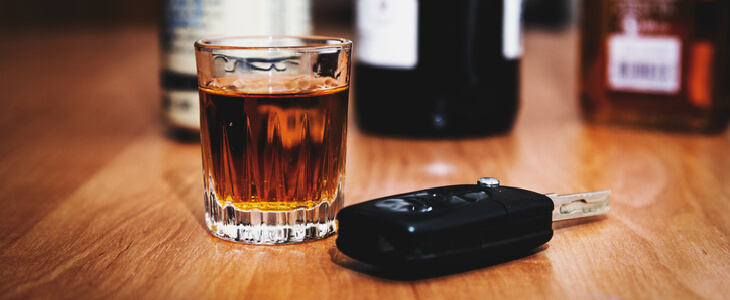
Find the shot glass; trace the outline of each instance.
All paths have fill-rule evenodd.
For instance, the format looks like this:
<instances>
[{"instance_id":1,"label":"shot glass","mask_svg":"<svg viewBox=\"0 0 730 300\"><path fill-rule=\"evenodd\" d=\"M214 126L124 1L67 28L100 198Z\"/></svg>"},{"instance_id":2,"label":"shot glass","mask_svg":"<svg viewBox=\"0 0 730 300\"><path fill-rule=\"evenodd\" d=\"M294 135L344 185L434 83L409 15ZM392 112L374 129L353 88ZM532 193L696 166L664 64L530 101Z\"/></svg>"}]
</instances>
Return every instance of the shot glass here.
<instances>
[{"instance_id":1,"label":"shot glass","mask_svg":"<svg viewBox=\"0 0 730 300\"><path fill-rule=\"evenodd\" d=\"M322 239L336 232L335 215L343 204L349 88L352 42L342 38L274 36L270 37L227 37L198 40L195 45L200 104L200 123L203 167L205 216L207 226L214 235L227 240L256 244L271 244L294 243Z\"/></svg>"}]
</instances>

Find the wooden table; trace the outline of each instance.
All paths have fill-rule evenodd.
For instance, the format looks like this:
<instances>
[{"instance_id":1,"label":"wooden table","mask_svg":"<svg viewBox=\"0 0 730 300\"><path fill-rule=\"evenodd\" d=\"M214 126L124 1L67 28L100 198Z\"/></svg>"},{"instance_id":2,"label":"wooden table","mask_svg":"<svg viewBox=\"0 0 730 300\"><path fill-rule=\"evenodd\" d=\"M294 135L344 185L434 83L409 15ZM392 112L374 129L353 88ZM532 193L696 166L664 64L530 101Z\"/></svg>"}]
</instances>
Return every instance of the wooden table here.
<instances>
[{"instance_id":1,"label":"wooden table","mask_svg":"<svg viewBox=\"0 0 730 300\"><path fill-rule=\"evenodd\" d=\"M606 218L555 225L555 238L528 257L454 274L405 279L380 272L340 254L334 244L335 236L319 242L282 246L251 246L223 241L208 234L203 221L200 145L169 138L159 120L158 51L155 28L123 28L108 30L5 35L0 50L2 99L0 103L0 190L3 196L0 220L0 298L122 299L233 299L417 299L558 298L562 299L687 298L726 298L730 293L730 134L703 136L587 125L579 117L576 94L575 30L557 34L527 32L523 72L522 108L515 129L507 136L452 140L405 140L362 135L352 121L348 143L346 205L381 196L439 185L475 182L480 176L498 177L503 183L542 192L566 193L602 189L612 189L612 211Z\"/></svg>"}]
</instances>

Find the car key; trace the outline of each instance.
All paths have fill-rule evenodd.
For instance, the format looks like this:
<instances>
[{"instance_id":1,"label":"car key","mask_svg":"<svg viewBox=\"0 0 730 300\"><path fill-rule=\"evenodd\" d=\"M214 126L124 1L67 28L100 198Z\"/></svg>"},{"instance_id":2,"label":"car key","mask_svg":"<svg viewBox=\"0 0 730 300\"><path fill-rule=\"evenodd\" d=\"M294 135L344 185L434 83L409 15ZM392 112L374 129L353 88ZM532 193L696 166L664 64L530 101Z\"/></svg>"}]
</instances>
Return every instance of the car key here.
<instances>
[{"instance_id":1,"label":"car key","mask_svg":"<svg viewBox=\"0 0 730 300\"><path fill-rule=\"evenodd\" d=\"M514 187L502 186L496 178L485 177L478 180L478 184L450 185L370 200L343 208L337 215L339 229L336 244L340 251L351 258L374 265L399 267L418 266L442 266L461 265L516 253L525 253L548 242L553 237L552 222L607 214L610 208L609 203L610 190L566 195L548 194L544 195Z\"/></svg>"}]
</instances>

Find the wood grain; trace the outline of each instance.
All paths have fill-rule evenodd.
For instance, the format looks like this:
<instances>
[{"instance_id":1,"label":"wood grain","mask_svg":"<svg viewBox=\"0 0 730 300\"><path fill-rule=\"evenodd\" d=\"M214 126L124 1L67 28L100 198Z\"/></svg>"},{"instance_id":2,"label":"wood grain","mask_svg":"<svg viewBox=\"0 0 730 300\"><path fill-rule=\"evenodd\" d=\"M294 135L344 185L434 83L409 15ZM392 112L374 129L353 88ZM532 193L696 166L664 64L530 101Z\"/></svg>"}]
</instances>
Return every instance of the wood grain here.
<instances>
[{"instance_id":1,"label":"wood grain","mask_svg":"<svg viewBox=\"0 0 730 300\"><path fill-rule=\"evenodd\" d=\"M451 140L408 140L362 135L352 119L348 143L346 205L385 195L440 185L475 182L480 176L498 177L503 183L542 192L566 193L602 189L612 189L612 211L606 218L555 224L555 237L532 255L454 274L438 274L412 278L389 274L352 260L337 251L334 237L319 242L282 246L253 246L222 241L207 233L203 221L200 145L168 137L158 117L158 52L155 28L123 28L27 35L7 34L0 48L1 78L0 135L0 204L0 298L121 299L199 298L411 299L568 298L650 299L727 298L730 286L730 133L702 136L583 124L577 108L575 50L576 32L552 33L528 32L522 70L522 107L514 131L504 136Z\"/></svg>"}]
</instances>

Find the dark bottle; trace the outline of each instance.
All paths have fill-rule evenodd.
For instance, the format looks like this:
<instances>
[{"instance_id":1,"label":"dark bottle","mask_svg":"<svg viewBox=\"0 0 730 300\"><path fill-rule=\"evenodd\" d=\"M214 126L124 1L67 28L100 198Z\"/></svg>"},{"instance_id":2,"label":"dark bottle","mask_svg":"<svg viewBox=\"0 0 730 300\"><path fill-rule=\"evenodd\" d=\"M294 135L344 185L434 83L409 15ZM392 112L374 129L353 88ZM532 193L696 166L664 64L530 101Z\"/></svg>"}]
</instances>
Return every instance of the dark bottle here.
<instances>
[{"instance_id":1,"label":"dark bottle","mask_svg":"<svg viewBox=\"0 0 730 300\"><path fill-rule=\"evenodd\" d=\"M527 30L534 29L553 31L558 31L567 29L572 24L574 12L573 6L574 0L524 0L524 10L523 15L524 25Z\"/></svg>"},{"instance_id":2,"label":"dark bottle","mask_svg":"<svg viewBox=\"0 0 730 300\"><path fill-rule=\"evenodd\" d=\"M724 0L593 0L583 1L582 16L581 67L581 105L586 120L599 123L614 123L692 132L721 132L727 127L730 110L730 88L728 84L730 65L728 42L730 38L730 1Z\"/></svg>"},{"instance_id":3,"label":"dark bottle","mask_svg":"<svg viewBox=\"0 0 730 300\"><path fill-rule=\"evenodd\" d=\"M407 0L357 0L357 22L358 38L355 52L354 81L356 121L365 133L420 137L447 137L503 134L511 130L518 110L520 57L522 53L521 32L522 0L485 1L479 0L453 0L448 2Z\"/></svg>"}]
</instances>

